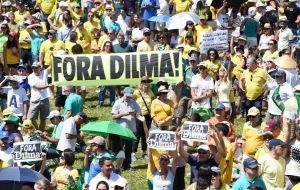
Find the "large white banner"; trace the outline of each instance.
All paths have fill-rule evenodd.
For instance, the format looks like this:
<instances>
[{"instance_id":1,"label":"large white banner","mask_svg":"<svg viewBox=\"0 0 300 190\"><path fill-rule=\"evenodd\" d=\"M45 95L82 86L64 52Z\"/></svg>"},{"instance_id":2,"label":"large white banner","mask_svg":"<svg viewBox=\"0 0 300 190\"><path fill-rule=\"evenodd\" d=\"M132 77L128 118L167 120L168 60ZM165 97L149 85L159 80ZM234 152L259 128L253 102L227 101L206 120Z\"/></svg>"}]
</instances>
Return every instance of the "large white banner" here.
<instances>
[{"instance_id":1,"label":"large white banner","mask_svg":"<svg viewBox=\"0 0 300 190\"><path fill-rule=\"evenodd\" d=\"M209 48L213 48L217 50L220 53L224 52L228 50L228 31L226 30L217 30L219 31L209 32L205 32L201 33L201 43L200 50L201 54L206 54Z\"/></svg>"}]
</instances>

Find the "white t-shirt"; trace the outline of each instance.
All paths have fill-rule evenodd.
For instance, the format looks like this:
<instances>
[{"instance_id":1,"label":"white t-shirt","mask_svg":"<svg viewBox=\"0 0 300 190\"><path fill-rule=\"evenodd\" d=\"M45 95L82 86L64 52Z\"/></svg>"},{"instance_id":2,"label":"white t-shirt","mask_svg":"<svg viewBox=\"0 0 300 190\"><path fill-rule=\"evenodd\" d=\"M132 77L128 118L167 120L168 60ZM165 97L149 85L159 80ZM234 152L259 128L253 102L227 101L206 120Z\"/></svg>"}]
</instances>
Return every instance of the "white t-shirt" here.
<instances>
[{"instance_id":1,"label":"white t-shirt","mask_svg":"<svg viewBox=\"0 0 300 190\"><path fill-rule=\"evenodd\" d=\"M68 139L66 138L66 134L77 135L76 123L75 122L74 117L70 117L64 122L63 127L59 141L57 146L57 150L64 151L66 149L72 149L70 150L75 151L76 142L77 138L72 139Z\"/></svg>"},{"instance_id":2,"label":"white t-shirt","mask_svg":"<svg viewBox=\"0 0 300 190\"><path fill-rule=\"evenodd\" d=\"M12 109L14 114L18 116L23 116L24 114L24 110L23 105L25 101L25 104L28 100L29 102L28 96L27 98L26 92L24 88L19 87L18 89L12 89L8 92L7 97L7 107L13 108Z\"/></svg>"},{"instance_id":3,"label":"white t-shirt","mask_svg":"<svg viewBox=\"0 0 300 190\"><path fill-rule=\"evenodd\" d=\"M28 84L30 85L31 89L31 98L30 100L31 102L40 101L50 97L50 92L49 88L41 89L36 89L34 86L38 84L41 85L48 85L48 72L46 68L45 70L41 70L40 75L38 76L35 75L35 73L30 74L28 77Z\"/></svg>"},{"instance_id":4,"label":"white t-shirt","mask_svg":"<svg viewBox=\"0 0 300 190\"><path fill-rule=\"evenodd\" d=\"M197 96L200 96L206 93L210 90L214 90L214 84L213 79L209 76L205 76L207 77L203 80L204 79L200 79L200 74L199 74L192 76L191 87L191 88L195 88L195 92ZM200 102L200 106L207 109L211 108L210 102L210 98L206 98ZM192 103L192 108L196 108L198 107L195 102L194 100Z\"/></svg>"},{"instance_id":5,"label":"white t-shirt","mask_svg":"<svg viewBox=\"0 0 300 190\"><path fill-rule=\"evenodd\" d=\"M290 153L288 162L286 167L285 174L286 175L296 176L300 177L300 141L299 141L295 139L289 143Z\"/></svg>"},{"instance_id":6,"label":"white t-shirt","mask_svg":"<svg viewBox=\"0 0 300 190\"><path fill-rule=\"evenodd\" d=\"M144 36L143 37L143 33L145 29L145 27L142 29L136 28L135 27L132 31L131 39L133 40L137 40L139 41L143 40Z\"/></svg>"},{"instance_id":7,"label":"white t-shirt","mask_svg":"<svg viewBox=\"0 0 300 190\"><path fill-rule=\"evenodd\" d=\"M13 148L10 147L4 151L0 151L0 160L4 161L5 162L11 166L13 165L13 159L12 154Z\"/></svg>"},{"instance_id":8,"label":"white t-shirt","mask_svg":"<svg viewBox=\"0 0 300 190\"><path fill-rule=\"evenodd\" d=\"M159 5L160 7L157 11L157 15L169 15L169 5L167 1L165 0L159 0Z\"/></svg>"},{"instance_id":9,"label":"white t-shirt","mask_svg":"<svg viewBox=\"0 0 300 190\"><path fill-rule=\"evenodd\" d=\"M268 113L275 115L281 115L281 111L276 105L272 99L274 92L278 85L276 81L273 79L269 80L266 83L267 86L270 91L268 98ZM285 82L280 88L279 93L282 101L284 102L288 99L289 99L294 96L293 94L293 90L291 86Z\"/></svg>"},{"instance_id":10,"label":"white t-shirt","mask_svg":"<svg viewBox=\"0 0 300 190\"><path fill-rule=\"evenodd\" d=\"M286 28L284 30L280 29L279 32L278 47L278 51L280 51L284 49L288 49L288 47L289 41L293 39L293 34L291 30L292 29Z\"/></svg>"},{"instance_id":11,"label":"white t-shirt","mask_svg":"<svg viewBox=\"0 0 300 190\"><path fill-rule=\"evenodd\" d=\"M281 68L279 69L285 71L286 75L286 82L293 87L294 87L299 84L300 84L300 81L298 75L298 71L297 73L296 69L287 69Z\"/></svg>"},{"instance_id":12,"label":"white t-shirt","mask_svg":"<svg viewBox=\"0 0 300 190\"><path fill-rule=\"evenodd\" d=\"M121 16L123 15L119 15L117 21L117 22L120 26L121 27L121 31L122 31L125 37L125 41L128 41L129 39L128 34L127 36L127 31L128 25L130 21L130 17L128 16L125 17L125 19Z\"/></svg>"},{"instance_id":13,"label":"white t-shirt","mask_svg":"<svg viewBox=\"0 0 300 190\"><path fill-rule=\"evenodd\" d=\"M114 173L112 173L110 174L110 178L108 179L102 176L100 172L98 175L97 175L93 178L92 179L89 184L89 190L95 190L97 185L100 181L104 181L108 183L109 187L109 190L114 190L115 186L121 183L122 184L128 184L127 180L119 175ZM127 189L126 187L125 189Z\"/></svg>"}]
</instances>

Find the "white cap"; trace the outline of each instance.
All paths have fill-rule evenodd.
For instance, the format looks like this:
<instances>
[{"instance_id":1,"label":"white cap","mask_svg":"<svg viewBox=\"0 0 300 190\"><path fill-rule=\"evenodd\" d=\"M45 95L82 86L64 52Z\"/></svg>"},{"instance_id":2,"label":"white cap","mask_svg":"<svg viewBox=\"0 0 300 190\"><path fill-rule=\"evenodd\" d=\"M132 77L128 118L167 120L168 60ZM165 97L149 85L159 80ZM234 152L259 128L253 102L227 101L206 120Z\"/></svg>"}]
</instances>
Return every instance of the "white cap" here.
<instances>
[{"instance_id":1,"label":"white cap","mask_svg":"<svg viewBox=\"0 0 300 190\"><path fill-rule=\"evenodd\" d=\"M203 150L211 152L210 151L210 149L208 145L207 144L203 144L199 146L198 146L197 150L201 150L199 149Z\"/></svg>"},{"instance_id":2,"label":"white cap","mask_svg":"<svg viewBox=\"0 0 300 190\"><path fill-rule=\"evenodd\" d=\"M53 112L52 110L47 118L50 119L52 119L54 117L61 117L61 115L59 111L55 110L53 110Z\"/></svg>"},{"instance_id":3,"label":"white cap","mask_svg":"<svg viewBox=\"0 0 300 190\"><path fill-rule=\"evenodd\" d=\"M248 15L251 16L255 16L256 14L256 7L250 7L248 10Z\"/></svg>"},{"instance_id":4,"label":"white cap","mask_svg":"<svg viewBox=\"0 0 300 190\"><path fill-rule=\"evenodd\" d=\"M276 10L271 6L267 6L265 11L268 12Z\"/></svg>"},{"instance_id":5,"label":"white cap","mask_svg":"<svg viewBox=\"0 0 300 190\"><path fill-rule=\"evenodd\" d=\"M59 3L59 7L68 7L68 4L64 1L60 1Z\"/></svg>"}]
</instances>

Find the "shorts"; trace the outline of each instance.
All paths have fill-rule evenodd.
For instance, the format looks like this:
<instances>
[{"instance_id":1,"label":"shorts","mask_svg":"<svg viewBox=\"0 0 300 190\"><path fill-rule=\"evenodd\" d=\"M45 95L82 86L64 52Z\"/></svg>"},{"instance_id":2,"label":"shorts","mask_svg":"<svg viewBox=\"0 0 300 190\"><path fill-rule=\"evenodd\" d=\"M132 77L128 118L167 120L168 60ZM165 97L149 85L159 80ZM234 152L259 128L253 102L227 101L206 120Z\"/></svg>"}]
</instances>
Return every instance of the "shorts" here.
<instances>
[{"instance_id":1,"label":"shorts","mask_svg":"<svg viewBox=\"0 0 300 190\"><path fill-rule=\"evenodd\" d=\"M35 102L30 101L30 105L28 113L28 119L37 119L39 114L40 114L40 119L46 119L50 112L50 109L49 100L47 97L46 99L38 101L33 101Z\"/></svg>"},{"instance_id":2,"label":"shorts","mask_svg":"<svg viewBox=\"0 0 300 190\"><path fill-rule=\"evenodd\" d=\"M19 64L20 63L15 63L17 64L7 64L8 68L17 68Z\"/></svg>"}]
</instances>

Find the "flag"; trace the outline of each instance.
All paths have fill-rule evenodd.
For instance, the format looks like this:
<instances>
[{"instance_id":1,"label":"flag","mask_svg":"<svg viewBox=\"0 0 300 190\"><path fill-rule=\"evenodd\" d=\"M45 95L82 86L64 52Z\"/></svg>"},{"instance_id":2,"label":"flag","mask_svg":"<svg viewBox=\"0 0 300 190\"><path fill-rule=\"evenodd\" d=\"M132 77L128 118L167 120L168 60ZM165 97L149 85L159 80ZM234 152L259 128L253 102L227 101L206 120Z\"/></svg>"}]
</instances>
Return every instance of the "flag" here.
<instances>
[{"instance_id":1,"label":"flag","mask_svg":"<svg viewBox=\"0 0 300 190\"><path fill-rule=\"evenodd\" d=\"M273 101L279 109L283 112L285 108L284 104L281 98L279 93L281 85L279 85L274 91L274 92L271 98L272 98Z\"/></svg>"}]
</instances>

